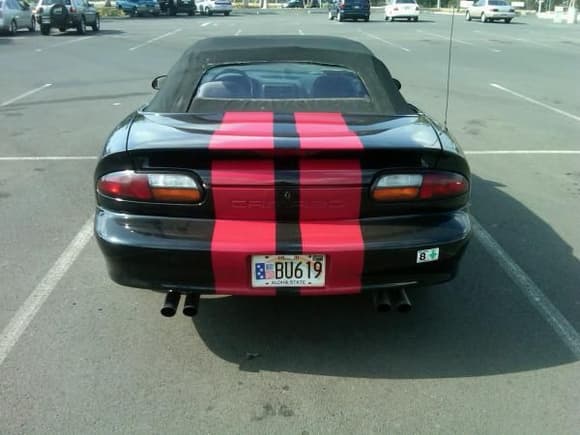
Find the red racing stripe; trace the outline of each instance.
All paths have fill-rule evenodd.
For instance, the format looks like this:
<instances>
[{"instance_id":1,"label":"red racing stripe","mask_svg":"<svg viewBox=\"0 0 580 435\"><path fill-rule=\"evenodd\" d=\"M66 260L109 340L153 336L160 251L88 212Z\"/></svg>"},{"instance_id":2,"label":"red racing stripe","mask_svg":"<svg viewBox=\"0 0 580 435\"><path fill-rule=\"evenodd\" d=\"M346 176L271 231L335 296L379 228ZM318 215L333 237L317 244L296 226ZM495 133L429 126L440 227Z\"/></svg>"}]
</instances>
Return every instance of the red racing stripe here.
<instances>
[{"instance_id":1,"label":"red racing stripe","mask_svg":"<svg viewBox=\"0 0 580 435\"><path fill-rule=\"evenodd\" d=\"M320 149L357 150L363 147L361 142L357 135L349 129L341 113L306 113L298 112L294 114L296 123L296 128L300 137L300 148L309 150Z\"/></svg>"},{"instance_id":2,"label":"red racing stripe","mask_svg":"<svg viewBox=\"0 0 580 435\"><path fill-rule=\"evenodd\" d=\"M306 288L301 289L300 294L343 294L360 292L364 257L364 245L359 217L360 213L362 175L359 158L339 159L302 158L300 164L300 229L303 254L325 254L327 262L326 277L326 285L324 289ZM295 118L300 138L300 149L363 149L363 145L357 136L348 127L340 113L326 113L307 114L297 113ZM343 175L340 184L331 189L319 187L319 175L321 171ZM347 207L329 207L323 208L303 207L303 205L322 200L342 201ZM319 125L314 129L313 119Z\"/></svg>"},{"instance_id":3,"label":"red racing stripe","mask_svg":"<svg viewBox=\"0 0 580 435\"><path fill-rule=\"evenodd\" d=\"M218 186L212 189L215 217L215 223L211 243L211 255L215 289L217 294L232 294L243 295L250 294L275 295L275 289L255 290L251 288L250 254L271 254L276 252L276 227L274 207L246 210L232 208L231 176L234 172L238 178L243 171L249 185L254 184L254 189L245 189L243 199L252 200L254 195L258 200L273 203L275 199L274 182L274 165L272 160L256 160L249 162L242 162L238 160L213 160L211 166L211 183ZM274 149L273 130L273 113L226 112L221 124L212 137L209 146L209 150L241 149Z\"/></svg>"}]
</instances>

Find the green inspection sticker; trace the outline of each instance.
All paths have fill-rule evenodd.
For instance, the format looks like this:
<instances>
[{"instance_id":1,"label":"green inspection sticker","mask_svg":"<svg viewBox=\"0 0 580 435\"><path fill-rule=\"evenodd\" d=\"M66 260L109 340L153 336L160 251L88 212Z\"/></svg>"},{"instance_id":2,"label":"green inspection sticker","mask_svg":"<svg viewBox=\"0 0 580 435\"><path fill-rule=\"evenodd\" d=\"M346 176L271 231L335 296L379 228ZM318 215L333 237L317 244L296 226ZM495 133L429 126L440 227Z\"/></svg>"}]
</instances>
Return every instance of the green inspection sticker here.
<instances>
[{"instance_id":1,"label":"green inspection sticker","mask_svg":"<svg viewBox=\"0 0 580 435\"><path fill-rule=\"evenodd\" d=\"M418 250L417 253L417 258L416 262L419 263L437 261L439 257L439 248L430 248L432 249Z\"/></svg>"}]
</instances>

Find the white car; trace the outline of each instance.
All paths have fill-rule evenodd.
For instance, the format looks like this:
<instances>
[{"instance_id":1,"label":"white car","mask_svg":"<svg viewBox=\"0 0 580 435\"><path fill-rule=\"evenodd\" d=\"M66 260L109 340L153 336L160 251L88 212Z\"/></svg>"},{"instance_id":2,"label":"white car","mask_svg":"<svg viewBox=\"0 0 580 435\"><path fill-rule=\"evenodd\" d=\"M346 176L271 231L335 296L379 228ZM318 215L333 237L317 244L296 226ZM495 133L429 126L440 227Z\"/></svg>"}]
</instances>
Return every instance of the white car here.
<instances>
[{"instance_id":1,"label":"white car","mask_svg":"<svg viewBox=\"0 0 580 435\"><path fill-rule=\"evenodd\" d=\"M201 15L206 15L210 16L216 13L221 13L225 16L231 15L232 7L232 0L198 0L197 5Z\"/></svg>"},{"instance_id":2,"label":"white car","mask_svg":"<svg viewBox=\"0 0 580 435\"><path fill-rule=\"evenodd\" d=\"M417 0L387 0L385 8L385 21L393 21L396 19L406 19L409 21L413 20L413 21L417 22L419 17L420 9L416 1Z\"/></svg>"},{"instance_id":3,"label":"white car","mask_svg":"<svg viewBox=\"0 0 580 435\"><path fill-rule=\"evenodd\" d=\"M478 19L482 22L489 22L497 20L503 20L509 24L516 15L514 8L504 0L475 0L472 6L468 7L465 17L466 21L471 21L473 19Z\"/></svg>"},{"instance_id":4,"label":"white car","mask_svg":"<svg viewBox=\"0 0 580 435\"><path fill-rule=\"evenodd\" d=\"M0 33L7 32L13 35L20 29L25 28L32 32L34 32L36 28L36 22L29 4L22 0L0 0Z\"/></svg>"}]
</instances>

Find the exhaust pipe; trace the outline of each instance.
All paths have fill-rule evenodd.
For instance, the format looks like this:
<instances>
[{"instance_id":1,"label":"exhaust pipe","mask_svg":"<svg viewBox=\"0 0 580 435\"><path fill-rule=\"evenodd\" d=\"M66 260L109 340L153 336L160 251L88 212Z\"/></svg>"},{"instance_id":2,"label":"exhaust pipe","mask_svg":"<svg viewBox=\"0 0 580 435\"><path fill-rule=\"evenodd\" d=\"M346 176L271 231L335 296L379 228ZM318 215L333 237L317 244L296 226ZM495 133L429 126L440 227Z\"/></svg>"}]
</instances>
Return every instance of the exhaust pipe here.
<instances>
[{"instance_id":1,"label":"exhaust pipe","mask_svg":"<svg viewBox=\"0 0 580 435\"><path fill-rule=\"evenodd\" d=\"M163 316L168 317L172 317L175 315L180 301L181 293L170 290L167 294L165 298L164 304L160 311Z\"/></svg>"},{"instance_id":2,"label":"exhaust pipe","mask_svg":"<svg viewBox=\"0 0 580 435\"><path fill-rule=\"evenodd\" d=\"M390 291L390 297L393 302L393 306L397 312L402 313L406 313L412 310L412 305L403 287L399 289L394 289Z\"/></svg>"},{"instance_id":3,"label":"exhaust pipe","mask_svg":"<svg viewBox=\"0 0 580 435\"><path fill-rule=\"evenodd\" d=\"M390 297L388 291L383 290L373 292L373 303L377 312L387 312L391 310L392 305Z\"/></svg>"},{"instance_id":4,"label":"exhaust pipe","mask_svg":"<svg viewBox=\"0 0 580 435\"><path fill-rule=\"evenodd\" d=\"M188 293L186 296L184 305L183 310L183 314L186 316L191 317L195 316L198 312L200 298L199 294Z\"/></svg>"}]
</instances>

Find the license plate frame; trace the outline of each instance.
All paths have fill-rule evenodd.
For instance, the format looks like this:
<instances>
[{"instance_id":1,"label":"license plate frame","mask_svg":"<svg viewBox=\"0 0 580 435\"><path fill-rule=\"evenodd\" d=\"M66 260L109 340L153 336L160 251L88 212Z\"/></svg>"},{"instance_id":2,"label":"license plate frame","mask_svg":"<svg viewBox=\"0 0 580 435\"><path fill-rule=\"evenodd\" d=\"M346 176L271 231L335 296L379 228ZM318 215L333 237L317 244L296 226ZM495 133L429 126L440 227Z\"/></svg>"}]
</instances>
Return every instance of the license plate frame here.
<instances>
[{"instance_id":1,"label":"license plate frame","mask_svg":"<svg viewBox=\"0 0 580 435\"><path fill-rule=\"evenodd\" d=\"M307 287L320 288L326 286L326 279L327 259L325 254L271 254L269 255L252 255L250 264L251 284L253 288L262 288ZM310 279L308 276L310 271Z\"/></svg>"}]
</instances>

